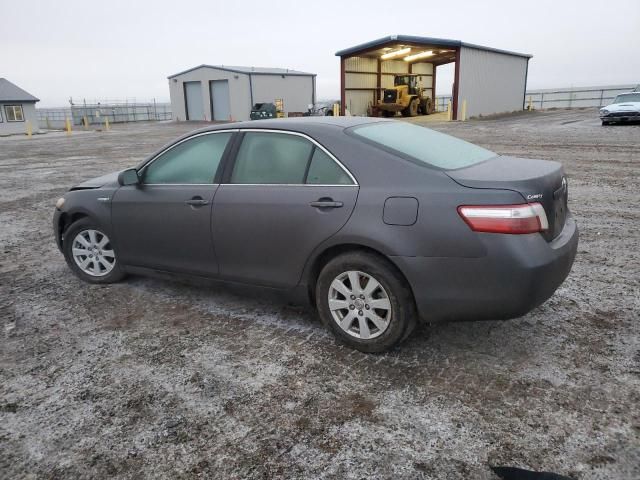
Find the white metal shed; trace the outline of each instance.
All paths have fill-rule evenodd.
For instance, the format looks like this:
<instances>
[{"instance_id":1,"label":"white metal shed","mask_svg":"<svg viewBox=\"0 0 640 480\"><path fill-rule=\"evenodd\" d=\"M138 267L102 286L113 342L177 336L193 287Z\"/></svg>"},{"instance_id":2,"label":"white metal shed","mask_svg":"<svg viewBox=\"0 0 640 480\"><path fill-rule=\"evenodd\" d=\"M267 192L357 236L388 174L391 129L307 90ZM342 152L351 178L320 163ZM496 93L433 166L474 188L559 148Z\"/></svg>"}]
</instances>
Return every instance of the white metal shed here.
<instances>
[{"instance_id":1,"label":"white metal shed","mask_svg":"<svg viewBox=\"0 0 640 480\"><path fill-rule=\"evenodd\" d=\"M283 99L285 113L304 113L308 108L308 104L315 104L315 88L316 74L280 68L201 65L168 77L173 116L174 120L235 121L248 120L252 106L256 103L273 103L277 99Z\"/></svg>"},{"instance_id":2,"label":"white metal shed","mask_svg":"<svg viewBox=\"0 0 640 480\"><path fill-rule=\"evenodd\" d=\"M455 63L455 77L452 94L453 119L461 118L462 104L466 99L467 117L515 111L524 108L528 63L531 55L471 44L457 40L401 35L392 35L342 50L335 54L341 58L341 102L344 114L345 105L353 115L366 115L369 106L374 105L381 99L384 89L393 86L393 77L397 74L421 74L423 87L431 90L431 98L435 99L437 65Z\"/></svg>"}]
</instances>

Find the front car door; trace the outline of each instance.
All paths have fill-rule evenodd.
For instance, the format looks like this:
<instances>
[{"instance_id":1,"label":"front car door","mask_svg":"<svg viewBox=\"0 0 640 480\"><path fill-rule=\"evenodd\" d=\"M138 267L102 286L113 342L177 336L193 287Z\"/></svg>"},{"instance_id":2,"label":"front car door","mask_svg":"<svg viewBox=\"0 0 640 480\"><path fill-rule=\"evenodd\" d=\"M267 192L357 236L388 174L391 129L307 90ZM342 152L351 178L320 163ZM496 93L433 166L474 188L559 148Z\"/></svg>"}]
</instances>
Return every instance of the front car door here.
<instances>
[{"instance_id":1,"label":"front car door","mask_svg":"<svg viewBox=\"0 0 640 480\"><path fill-rule=\"evenodd\" d=\"M213 199L218 186L216 175L234 134L230 131L216 131L195 135L173 145L145 165L139 172L141 184L120 187L114 195L112 202L112 220L119 254L124 264L163 270L216 276L219 271L211 237L211 214Z\"/></svg>"},{"instance_id":2,"label":"front car door","mask_svg":"<svg viewBox=\"0 0 640 480\"><path fill-rule=\"evenodd\" d=\"M348 219L355 205L358 189L355 179L325 148L304 135L293 132L248 130L242 133L242 139L234 159L225 172L225 181L221 184L214 201L212 226L215 249L219 260L220 275L227 279L278 287L292 287L298 284L306 261L315 247L341 229Z\"/></svg>"}]
</instances>

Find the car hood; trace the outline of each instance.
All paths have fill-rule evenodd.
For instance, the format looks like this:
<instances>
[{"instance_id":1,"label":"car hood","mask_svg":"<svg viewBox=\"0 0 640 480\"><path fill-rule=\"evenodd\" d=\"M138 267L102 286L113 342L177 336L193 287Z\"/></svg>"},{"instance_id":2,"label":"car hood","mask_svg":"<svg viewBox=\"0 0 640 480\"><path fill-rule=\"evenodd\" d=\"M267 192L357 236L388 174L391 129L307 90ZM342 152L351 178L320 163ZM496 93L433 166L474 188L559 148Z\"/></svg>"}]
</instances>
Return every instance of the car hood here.
<instances>
[{"instance_id":1,"label":"car hood","mask_svg":"<svg viewBox=\"0 0 640 480\"><path fill-rule=\"evenodd\" d=\"M603 108L610 112L633 111L640 111L640 102L622 102L624 103L611 104Z\"/></svg>"},{"instance_id":2,"label":"car hood","mask_svg":"<svg viewBox=\"0 0 640 480\"><path fill-rule=\"evenodd\" d=\"M94 189L106 186L118 186L118 176L121 171L117 171L88 180L76 185L70 189L71 191L76 190Z\"/></svg>"}]
</instances>

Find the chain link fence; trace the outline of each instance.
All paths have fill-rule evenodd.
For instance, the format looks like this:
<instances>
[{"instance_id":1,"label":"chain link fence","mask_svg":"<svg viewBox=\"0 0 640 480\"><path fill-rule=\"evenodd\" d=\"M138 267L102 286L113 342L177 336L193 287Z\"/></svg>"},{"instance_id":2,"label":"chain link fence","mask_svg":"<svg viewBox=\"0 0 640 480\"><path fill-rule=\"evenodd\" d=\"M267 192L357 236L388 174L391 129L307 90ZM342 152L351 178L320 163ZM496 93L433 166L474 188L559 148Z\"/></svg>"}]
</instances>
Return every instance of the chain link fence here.
<instances>
[{"instance_id":1,"label":"chain link fence","mask_svg":"<svg viewBox=\"0 0 640 480\"><path fill-rule=\"evenodd\" d=\"M59 129L64 128L68 118L74 126L83 125L85 121L90 125L103 125L107 119L110 123L123 123L145 121L164 121L172 119L171 105L167 103L159 103L154 100L149 102L114 101L74 104L67 108L51 108L37 109L40 128L51 129Z\"/></svg>"}]
</instances>

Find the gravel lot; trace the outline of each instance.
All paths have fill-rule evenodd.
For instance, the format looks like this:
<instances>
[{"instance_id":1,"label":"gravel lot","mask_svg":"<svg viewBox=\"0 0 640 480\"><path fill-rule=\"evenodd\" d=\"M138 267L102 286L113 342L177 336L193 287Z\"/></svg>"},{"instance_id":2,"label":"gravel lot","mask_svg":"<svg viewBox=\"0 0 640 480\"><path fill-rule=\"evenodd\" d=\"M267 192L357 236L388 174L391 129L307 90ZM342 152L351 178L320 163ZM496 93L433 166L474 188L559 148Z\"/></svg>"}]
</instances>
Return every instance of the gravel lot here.
<instances>
[{"instance_id":1,"label":"gravel lot","mask_svg":"<svg viewBox=\"0 0 640 480\"><path fill-rule=\"evenodd\" d=\"M568 474L578 479L640 479L640 126L601 127L595 109L522 114L498 119L428 125L505 154L562 161L569 176L570 204L582 232L578 254L571 276L549 301L525 317L514 321L442 324L421 328L403 346L385 355L366 355L337 345L310 310L267 292L154 278L131 277L119 285L90 286L73 277L55 246L50 225L55 199L81 180L131 165L172 138L195 127L191 124L141 124L116 127L110 132L53 133L0 139L0 478L85 478L92 477L149 478L365 478L494 479L488 464L513 465Z\"/></svg>"}]
</instances>

